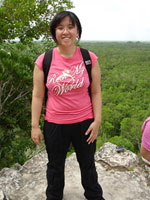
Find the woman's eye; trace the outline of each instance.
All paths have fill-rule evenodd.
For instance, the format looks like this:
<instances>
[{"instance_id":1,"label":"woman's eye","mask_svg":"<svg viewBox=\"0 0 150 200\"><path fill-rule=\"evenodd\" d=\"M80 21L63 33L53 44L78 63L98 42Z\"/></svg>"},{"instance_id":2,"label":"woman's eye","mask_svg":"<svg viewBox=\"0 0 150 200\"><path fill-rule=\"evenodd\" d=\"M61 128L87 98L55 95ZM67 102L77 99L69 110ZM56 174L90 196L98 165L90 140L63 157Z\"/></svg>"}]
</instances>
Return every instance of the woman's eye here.
<instances>
[{"instance_id":1,"label":"woman's eye","mask_svg":"<svg viewBox=\"0 0 150 200\"><path fill-rule=\"evenodd\" d=\"M66 27L60 26L56 27L56 30L61 30L59 31L67 30L71 30L75 27L72 25L70 25Z\"/></svg>"},{"instance_id":2,"label":"woman's eye","mask_svg":"<svg viewBox=\"0 0 150 200\"><path fill-rule=\"evenodd\" d=\"M67 27L70 29L74 28L74 26L70 25L72 26Z\"/></svg>"},{"instance_id":3,"label":"woman's eye","mask_svg":"<svg viewBox=\"0 0 150 200\"><path fill-rule=\"evenodd\" d=\"M61 26L59 26L55 29L62 30L63 30L63 27Z\"/></svg>"}]
</instances>

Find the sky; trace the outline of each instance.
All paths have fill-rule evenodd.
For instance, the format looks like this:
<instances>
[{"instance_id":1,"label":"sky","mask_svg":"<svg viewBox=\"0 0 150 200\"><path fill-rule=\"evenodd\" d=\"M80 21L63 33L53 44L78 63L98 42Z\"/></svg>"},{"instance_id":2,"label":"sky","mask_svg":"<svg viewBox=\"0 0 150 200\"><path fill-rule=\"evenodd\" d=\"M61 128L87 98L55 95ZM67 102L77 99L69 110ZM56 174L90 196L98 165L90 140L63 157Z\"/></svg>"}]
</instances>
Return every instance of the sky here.
<instances>
[{"instance_id":1,"label":"sky","mask_svg":"<svg viewBox=\"0 0 150 200\"><path fill-rule=\"evenodd\" d=\"M75 13L79 17L82 27L82 35L81 40L112 41L150 41L150 0L72 0L73 4L76 7L70 10Z\"/></svg>"}]
</instances>

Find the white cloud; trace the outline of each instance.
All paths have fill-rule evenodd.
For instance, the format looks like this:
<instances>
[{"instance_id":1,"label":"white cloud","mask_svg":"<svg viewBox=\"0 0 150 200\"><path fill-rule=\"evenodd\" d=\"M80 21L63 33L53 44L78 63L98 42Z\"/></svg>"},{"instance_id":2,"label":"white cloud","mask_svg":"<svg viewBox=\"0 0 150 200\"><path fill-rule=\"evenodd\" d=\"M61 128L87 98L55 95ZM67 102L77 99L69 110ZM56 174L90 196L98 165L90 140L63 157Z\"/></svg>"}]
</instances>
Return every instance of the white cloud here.
<instances>
[{"instance_id":1,"label":"white cloud","mask_svg":"<svg viewBox=\"0 0 150 200\"><path fill-rule=\"evenodd\" d=\"M83 28L82 40L87 40L137 40L141 41L146 40L150 41L150 24L149 22L150 18L150 14L149 10L150 6L150 0L73 0L75 7L72 11L76 13L80 20Z\"/></svg>"}]
</instances>

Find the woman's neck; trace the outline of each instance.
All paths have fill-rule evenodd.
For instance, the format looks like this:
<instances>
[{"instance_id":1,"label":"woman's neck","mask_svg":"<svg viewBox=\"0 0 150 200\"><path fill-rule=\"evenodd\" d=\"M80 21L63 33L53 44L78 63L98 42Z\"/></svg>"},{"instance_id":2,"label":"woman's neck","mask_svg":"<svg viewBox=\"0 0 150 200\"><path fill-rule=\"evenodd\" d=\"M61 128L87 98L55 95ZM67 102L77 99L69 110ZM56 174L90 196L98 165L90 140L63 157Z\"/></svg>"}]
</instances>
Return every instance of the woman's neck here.
<instances>
[{"instance_id":1,"label":"woman's neck","mask_svg":"<svg viewBox=\"0 0 150 200\"><path fill-rule=\"evenodd\" d=\"M67 58L69 58L73 56L76 50L76 46L74 45L73 47L69 47L65 48L60 46L57 47L58 52L64 57Z\"/></svg>"}]
</instances>

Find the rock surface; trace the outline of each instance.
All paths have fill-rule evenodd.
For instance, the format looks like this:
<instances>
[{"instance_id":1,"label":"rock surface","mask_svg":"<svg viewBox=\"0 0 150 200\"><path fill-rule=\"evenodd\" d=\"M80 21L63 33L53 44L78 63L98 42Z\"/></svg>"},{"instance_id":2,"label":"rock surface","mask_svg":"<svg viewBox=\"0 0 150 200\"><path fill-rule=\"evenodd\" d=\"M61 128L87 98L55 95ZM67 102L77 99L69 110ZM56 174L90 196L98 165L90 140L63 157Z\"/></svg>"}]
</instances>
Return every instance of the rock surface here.
<instances>
[{"instance_id":1,"label":"rock surface","mask_svg":"<svg viewBox=\"0 0 150 200\"><path fill-rule=\"evenodd\" d=\"M116 152L116 145L109 143L105 143L99 150L95 155L96 165L97 170L99 178L99 182L103 188L104 196L105 200L150 200L150 187L148 181L150 176L148 172L147 172L139 166L139 160L135 154L127 150L123 152L119 153ZM43 152L33 157L22 166L17 164L12 168L5 168L0 171L0 200L42 200L46 199L45 194L46 184L46 170L47 156L45 152ZM80 174L79 166L76 160L76 156L74 153L66 160L65 175L65 179L64 200L84 200L84 191L81 185ZM150 171L148 167L147 171Z\"/></svg>"}]
</instances>

